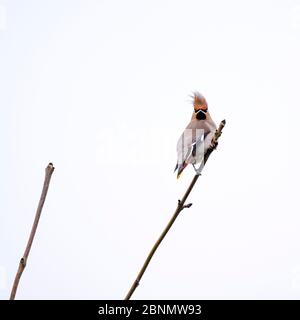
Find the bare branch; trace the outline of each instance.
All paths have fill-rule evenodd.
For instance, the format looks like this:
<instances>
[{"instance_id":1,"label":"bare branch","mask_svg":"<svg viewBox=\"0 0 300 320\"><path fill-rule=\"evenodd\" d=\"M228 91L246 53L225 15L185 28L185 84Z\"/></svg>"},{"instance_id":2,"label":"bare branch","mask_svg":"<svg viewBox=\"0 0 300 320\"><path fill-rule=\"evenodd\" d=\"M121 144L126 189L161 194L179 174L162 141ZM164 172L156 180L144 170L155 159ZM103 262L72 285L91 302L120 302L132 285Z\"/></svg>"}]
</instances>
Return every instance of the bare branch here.
<instances>
[{"instance_id":1,"label":"bare branch","mask_svg":"<svg viewBox=\"0 0 300 320\"><path fill-rule=\"evenodd\" d=\"M124 300L129 300L134 292L138 286L142 277L146 270L154 254L161 243L172 226L181 211L185 208L191 207L192 203L185 205L185 202L193 188L200 175L202 170L206 163L210 155L217 146L218 142L218 138L221 136L222 130L226 123L225 119L220 123L219 127L216 131L211 144L212 146L205 152L204 159L197 174L193 178L189 186L181 200L178 200L178 204L176 209L172 217L165 228L160 236L152 248L145 261L141 269L133 283Z\"/></svg>"},{"instance_id":2,"label":"bare branch","mask_svg":"<svg viewBox=\"0 0 300 320\"><path fill-rule=\"evenodd\" d=\"M25 251L22 258L20 260L19 266L15 277L10 297L10 300L14 300L20 279L23 272L26 266L28 258L33 241L37 228L38 224L49 187L51 177L54 170L54 167L52 163L49 163L45 170L45 178L43 187L41 195L38 206L33 224L31 231Z\"/></svg>"}]
</instances>

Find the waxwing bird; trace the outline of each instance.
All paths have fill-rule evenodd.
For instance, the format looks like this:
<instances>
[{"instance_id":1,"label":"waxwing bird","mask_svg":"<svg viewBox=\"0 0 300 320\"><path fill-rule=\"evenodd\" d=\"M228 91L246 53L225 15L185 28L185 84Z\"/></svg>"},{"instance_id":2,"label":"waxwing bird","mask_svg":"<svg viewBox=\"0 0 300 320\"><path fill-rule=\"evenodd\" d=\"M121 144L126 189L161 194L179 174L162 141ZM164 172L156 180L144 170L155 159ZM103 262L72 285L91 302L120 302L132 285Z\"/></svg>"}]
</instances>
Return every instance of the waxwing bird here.
<instances>
[{"instance_id":1,"label":"waxwing bird","mask_svg":"<svg viewBox=\"0 0 300 320\"><path fill-rule=\"evenodd\" d=\"M206 150L211 146L211 142L215 132L217 128L208 111L208 107L205 97L198 92L196 92L192 95L194 111L190 122L180 137L177 144L177 163L175 168L175 172L177 169L177 178L179 178L181 174L188 164L192 164L195 170L198 174L200 173L199 169L203 160ZM198 170L195 165L200 163L200 165Z\"/></svg>"}]
</instances>

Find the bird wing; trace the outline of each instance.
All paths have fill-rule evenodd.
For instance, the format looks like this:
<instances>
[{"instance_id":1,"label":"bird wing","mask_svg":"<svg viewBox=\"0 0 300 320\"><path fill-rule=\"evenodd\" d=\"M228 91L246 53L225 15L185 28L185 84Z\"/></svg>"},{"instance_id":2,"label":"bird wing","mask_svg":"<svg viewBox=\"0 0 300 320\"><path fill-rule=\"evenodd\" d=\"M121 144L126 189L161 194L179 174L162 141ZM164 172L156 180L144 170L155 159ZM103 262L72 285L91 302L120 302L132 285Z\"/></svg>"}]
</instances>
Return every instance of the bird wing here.
<instances>
[{"instance_id":1,"label":"bird wing","mask_svg":"<svg viewBox=\"0 0 300 320\"><path fill-rule=\"evenodd\" d=\"M177 145L177 164L179 165L183 163L192 157L196 155L196 151L203 143L205 136L205 132L203 129L197 128L189 128L187 127L182 134L179 139Z\"/></svg>"}]
</instances>

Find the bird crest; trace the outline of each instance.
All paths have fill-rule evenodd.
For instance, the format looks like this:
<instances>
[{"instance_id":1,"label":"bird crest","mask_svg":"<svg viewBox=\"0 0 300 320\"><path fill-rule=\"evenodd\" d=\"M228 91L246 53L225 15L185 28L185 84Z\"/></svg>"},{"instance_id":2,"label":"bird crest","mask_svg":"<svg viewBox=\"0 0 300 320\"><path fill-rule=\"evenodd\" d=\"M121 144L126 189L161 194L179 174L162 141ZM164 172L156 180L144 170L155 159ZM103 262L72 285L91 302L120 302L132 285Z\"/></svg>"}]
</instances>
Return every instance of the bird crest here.
<instances>
[{"instance_id":1,"label":"bird crest","mask_svg":"<svg viewBox=\"0 0 300 320\"><path fill-rule=\"evenodd\" d=\"M195 110L206 110L208 107L206 100L202 94L201 94L197 91L195 91L191 96L193 105Z\"/></svg>"}]
</instances>

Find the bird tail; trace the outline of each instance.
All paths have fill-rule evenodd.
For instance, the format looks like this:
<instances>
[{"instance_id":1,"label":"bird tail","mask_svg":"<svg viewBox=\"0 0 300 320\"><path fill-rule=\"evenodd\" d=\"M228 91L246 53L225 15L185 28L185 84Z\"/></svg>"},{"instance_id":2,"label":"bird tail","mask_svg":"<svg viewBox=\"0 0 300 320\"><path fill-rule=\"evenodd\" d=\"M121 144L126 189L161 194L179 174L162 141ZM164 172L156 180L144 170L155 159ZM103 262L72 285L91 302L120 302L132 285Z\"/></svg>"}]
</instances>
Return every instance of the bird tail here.
<instances>
[{"instance_id":1,"label":"bird tail","mask_svg":"<svg viewBox=\"0 0 300 320\"><path fill-rule=\"evenodd\" d=\"M176 169L178 169L177 174L177 178L178 180L181 174L188 164L185 160L183 163L179 165L180 164L177 164L175 169L174 171L175 173Z\"/></svg>"}]
</instances>

